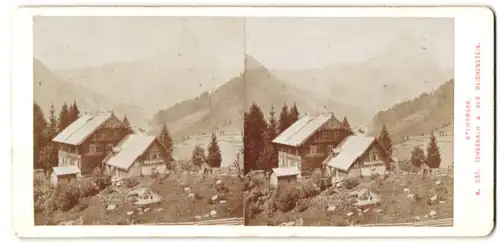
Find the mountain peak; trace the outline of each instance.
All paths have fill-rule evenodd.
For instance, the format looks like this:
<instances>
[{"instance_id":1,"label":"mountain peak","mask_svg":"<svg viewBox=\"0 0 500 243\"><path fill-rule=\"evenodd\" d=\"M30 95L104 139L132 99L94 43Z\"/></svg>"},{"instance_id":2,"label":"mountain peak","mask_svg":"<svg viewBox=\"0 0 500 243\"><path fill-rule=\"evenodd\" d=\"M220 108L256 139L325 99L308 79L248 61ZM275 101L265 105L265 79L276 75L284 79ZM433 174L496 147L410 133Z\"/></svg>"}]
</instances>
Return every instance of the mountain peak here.
<instances>
[{"instance_id":1,"label":"mountain peak","mask_svg":"<svg viewBox=\"0 0 500 243\"><path fill-rule=\"evenodd\" d=\"M258 61L252 56L246 53L245 56L245 70L248 71L252 71L263 70L267 71L267 68Z\"/></svg>"}]
</instances>

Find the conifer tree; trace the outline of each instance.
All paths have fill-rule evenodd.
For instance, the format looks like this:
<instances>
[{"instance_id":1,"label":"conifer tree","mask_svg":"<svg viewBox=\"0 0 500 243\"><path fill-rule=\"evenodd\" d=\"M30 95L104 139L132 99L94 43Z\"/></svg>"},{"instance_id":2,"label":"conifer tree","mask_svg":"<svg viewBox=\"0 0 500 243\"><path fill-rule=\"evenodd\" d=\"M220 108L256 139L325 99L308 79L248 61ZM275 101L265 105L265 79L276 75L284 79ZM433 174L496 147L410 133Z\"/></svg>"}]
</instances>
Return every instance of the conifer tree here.
<instances>
[{"instance_id":1,"label":"conifer tree","mask_svg":"<svg viewBox=\"0 0 500 243\"><path fill-rule=\"evenodd\" d=\"M393 148L392 147L392 141L389 133L387 128L385 124L384 124L381 131L379 136L378 139L379 142L386 151L386 156L391 157Z\"/></svg>"},{"instance_id":2,"label":"conifer tree","mask_svg":"<svg viewBox=\"0 0 500 243\"><path fill-rule=\"evenodd\" d=\"M57 119L55 113L55 108L53 104L52 103L50 109L49 126L49 140L51 140L57 135L58 131L58 124Z\"/></svg>"},{"instance_id":3,"label":"conifer tree","mask_svg":"<svg viewBox=\"0 0 500 243\"><path fill-rule=\"evenodd\" d=\"M300 114L296 105L296 103L295 102L293 106L290 110L288 122L288 127L292 125L294 123L299 120L299 118Z\"/></svg>"},{"instance_id":4,"label":"conifer tree","mask_svg":"<svg viewBox=\"0 0 500 243\"><path fill-rule=\"evenodd\" d=\"M279 132L281 133L286 130L289 126L290 122L289 123L290 113L288 107L285 103L282 107L279 118Z\"/></svg>"},{"instance_id":5,"label":"conifer tree","mask_svg":"<svg viewBox=\"0 0 500 243\"><path fill-rule=\"evenodd\" d=\"M425 163L425 152L420 147L416 146L415 146L411 153L411 162L415 167L420 168L421 168L421 165Z\"/></svg>"},{"instance_id":6,"label":"conifer tree","mask_svg":"<svg viewBox=\"0 0 500 243\"><path fill-rule=\"evenodd\" d=\"M163 125L159 136L158 139L163 146L165 147L167 154L167 160L170 161L172 160L173 148L173 140L169 131L165 122Z\"/></svg>"},{"instance_id":7,"label":"conifer tree","mask_svg":"<svg viewBox=\"0 0 500 243\"><path fill-rule=\"evenodd\" d=\"M130 123L128 119L127 115L125 115L123 119L123 123L127 126L126 127L130 128L130 126L131 128Z\"/></svg>"},{"instance_id":8,"label":"conifer tree","mask_svg":"<svg viewBox=\"0 0 500 243\"><path fill-rule=\"evenodd\" d=\"M278 163L278 152L274 144L272 144L272 141L277 137L278 133L278 123L275 117L274 105L273 107L272 105L269 115L269 122L268 126L267 133L271 147L273 152L270 160L270 164L271 168L273 168L277 167Z\"/></svg>"},{"instance_id":9,"label":"conifer tree","mask_svg":"<svg viewBox=\"0 0 500 243\"><path fill-rule=\"evenodd\" d=\"M427 149L427 155L426 164L432 169L439 168L441 161L440 149L439 149L436 138L433 132L431 132L431 135L429 143Z\"/></svg>"},{"instance_id":10,"label":"conifer tree","mask_svg":"<svg viewBox=\"0 0 500 243\"><path fill-rule=\"evenodd\" d=\"M68 111L68 124L70 124L76 120L78 119L80 112L78 107L76 103L76 101L74 101L74 102L70 107Z\"/></svg>"},{"instance_id":11,"label":"conifer tree","mask_svg":"<svg viewBox=\"0 0 500 243\"><path fill-rule=\"evenodd\" d=\"M201 166L202 164L202 163L206 162L206 159L205 152L204 148L197 144L193 150L191 160L194 166Z\"/></svg>"},{"instance_id":12,"label":"conifer tree","mask_svg":"<svg viewBox=\"0 0 500 243\"><path fill-rule=\"evenodd\" d=\"M217 139L216 135L213 131L212 133L211 140L207 148L208 154L207 159L207 163L210 167L215 168L220 168L222 160L222 157L219 145Z\"/></svg>"},{"instance_id":13,"label":"conifer tree","mask_svg":"<svg viewBox=\"0 0 500 243\"><path fill-rule=\"evenodd\" d=\"M250 107L248 111L244 113L244 134L243 138L244 142L244 172L245 174L256 168L256 163L259 156L264 147L262 143L262 135L265 129L267 131L267 123L265 119L262 111L257 104L253 103Z\"/></svg>"},{"instance_id":14,"label":"conifer tree","mask_svg":"<svg viewBox=\"0 0 500 243\"><path fill-rule=\"evenodd\" d=\"M33 162L35 168L39 168L40 166L39 162L39 158L41 151L48 143L47 124L48 124L45 118L42 110L36 102L34 102L33 107L33 144L34 154Z\"/></svg>"},{"instance_id":15,"label":"conifer tree","mask_svg":"<svg viewBox=\"0 0 500 243\"><path fill-rule=\"evenodd\" d=\"M346 116L344 116L343 122L342 122L344 126L348 131L352 131L352 129L348 121Z\"/></svg>"},{"instance_id":16,"label":"conifer tree","mask_svg":"<svg viewBox=\"0 0 500 243\"><path fill-rule=\"evenodd\" d=\"M68 107L66 103L64 103L61 109L59 116L59 126L58 130L61 131L63 131L70 123L69 111Z\"/></svg>"},{"instance_id":17,"label":"conifer tree","mask_svg":"<svg viewBox=\"0 0 500 243\"><path fill-rule=\"evenodd\" d=\"M273 161L272 162L274 152L273 147L271 143L269 135L267 130L264 130L262 137L263 150L260 153L256 163L256 169L261 170L269 170L273 168L274 168Z\"/></svg>"}]
</instances>

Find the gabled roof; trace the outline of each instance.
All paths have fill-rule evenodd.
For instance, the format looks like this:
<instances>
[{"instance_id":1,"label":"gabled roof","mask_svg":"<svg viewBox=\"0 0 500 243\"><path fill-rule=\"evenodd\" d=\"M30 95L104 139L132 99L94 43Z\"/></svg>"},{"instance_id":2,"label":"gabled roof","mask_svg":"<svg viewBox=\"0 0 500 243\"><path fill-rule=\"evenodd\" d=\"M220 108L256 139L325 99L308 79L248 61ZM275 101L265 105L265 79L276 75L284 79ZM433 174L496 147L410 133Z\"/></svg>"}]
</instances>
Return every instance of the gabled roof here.
<instances>
[{"instance_id":1,"label":"gabled roof","mask_svg":"<svg viewBox=\"0 0 500 243\"><path fill-rule=\"evenodd\" d=\"M274 168L272 169L274 174L278 177L288 176L299 175L300 175L301 172L300 171L297 167L281 167L279 168Z\"/></svg>"},{"instance_id":2,"label":"gabled roof","mask_svg":"<svg viewBox=\"0 0 500 243\"><path fill-rule=\"evenodd\" d=\"M334 118L333 114L325 114L314 117L306 116L301 118L280 134L272 141L274 143L292 146L296 147L301 145L311 136L322 126L331 119Z\"/></svg>"},{"instance_id":3,"label":"gabled roof","mask_svg":"<svg viewBox=\"0 0 500 243\"><path fill-rule=\"evenodd\" d=\"M376 139L372 137L352 135L347 137L336 147L340 149L339 154L334 157L332 156L329 160L325 160L326 164L331 167L345 171L347 171L350 167L372 144Z\"/></svg>"},{"instance_id":4,"label":"gabled roof","mask_svg":"<svg viewBox=\"0 0 500 243\"><path fill-rule=\"evenodd\" d=\"M76 166L63 166L61 167L53 167L53 171L57 176L66 175L78 174L81 173L80 169Z\"/></svg>"},{"instance_id":5,"label":"gabled roof","mask_svg":"<svg viewBox=\"0 0 500 243\"><path fill-rule=\"evenodd\" d=\"M87 138L96 130L110 118L113 116L112 113L101 114L96 116L88 115L83 115L76 120L67 127L56 136L52 141L66 144L75 145L79 145L84 142L86 138Z\"/></svg>"},{"instance_id":6,"label":"gabled roof","mask_svg":"<svg viewBox=\"0 0 500 243\"><path fill-rule=\"evenodd\" d=\"M138 157L142 155L150 146L156 139L156 137L142 134L130 134L123 139L115 148L118 152L105 159L104 163L111 166L119 168L124 170L128 170Z\"/></svg>"}]
</instances>

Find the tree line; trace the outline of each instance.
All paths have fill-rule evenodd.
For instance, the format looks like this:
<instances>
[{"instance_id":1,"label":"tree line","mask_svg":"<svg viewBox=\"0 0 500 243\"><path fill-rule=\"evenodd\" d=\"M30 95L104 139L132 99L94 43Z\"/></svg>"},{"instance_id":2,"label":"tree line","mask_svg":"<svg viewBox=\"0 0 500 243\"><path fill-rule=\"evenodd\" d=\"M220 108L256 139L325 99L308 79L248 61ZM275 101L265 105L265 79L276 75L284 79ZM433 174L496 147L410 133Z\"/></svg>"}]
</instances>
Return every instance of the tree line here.
<instances>
[{"instance_id":1,"label":"tree line","mask_svg":"<svg viewBox=\"0 0 500 243\"><path fill-rule=\"evenodd\" d=\"M284 131L299 119L300 113L295 103L291 108L285 103L282 107L278 118L276 116L274 106L271 107L268 118L266 119L260 107L254 102L253 102L248 111L245 111L244 116L244 129L243 140L244 146L243 150L244 156L244 173L246 174L253 170L267 170L278 167L278 152L272 142L280 133Z\"/></svg>"},{"instance_id":2,"label":"tree line","mask_svg":"<svg viewBox=\"0 0 500 243\"><path fill-rule=\"evenodd\" d=\"M33 120L34 124L33 131L34 139L33 144L34 148L33 157L34 168L41 168L46 171L50 170L53 166L57 166L57 151L53 146L51 141L57 134L68 126L79 117L80 112L75 100L72 105L63 104L58 115L57 116L55 107L52 103L51 105L48 118L46 118L43 111L38 103L34 102L33 107Z\"/></svg>"}]
</instances>

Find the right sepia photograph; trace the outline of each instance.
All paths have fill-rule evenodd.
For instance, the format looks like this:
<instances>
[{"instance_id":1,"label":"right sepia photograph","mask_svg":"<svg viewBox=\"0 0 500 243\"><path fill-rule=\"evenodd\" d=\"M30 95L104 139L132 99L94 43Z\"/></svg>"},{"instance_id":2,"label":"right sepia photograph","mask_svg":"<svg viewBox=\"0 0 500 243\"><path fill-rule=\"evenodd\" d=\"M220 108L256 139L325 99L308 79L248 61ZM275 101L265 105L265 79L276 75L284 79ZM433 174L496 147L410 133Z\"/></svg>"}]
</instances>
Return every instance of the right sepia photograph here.
<instances>
[{"instance_id":1,"label":"right sepia photograph","mask_svg":"<svg viewBox=\"0 0 500 243\"><path fill-rule=\"evenodd\" d=\"M454 18L245 18L244 112L244 190L243 197L245 225L258 226L423 226L430 227L453 226L454 50Z\"/></svg>"}]
</instances>

